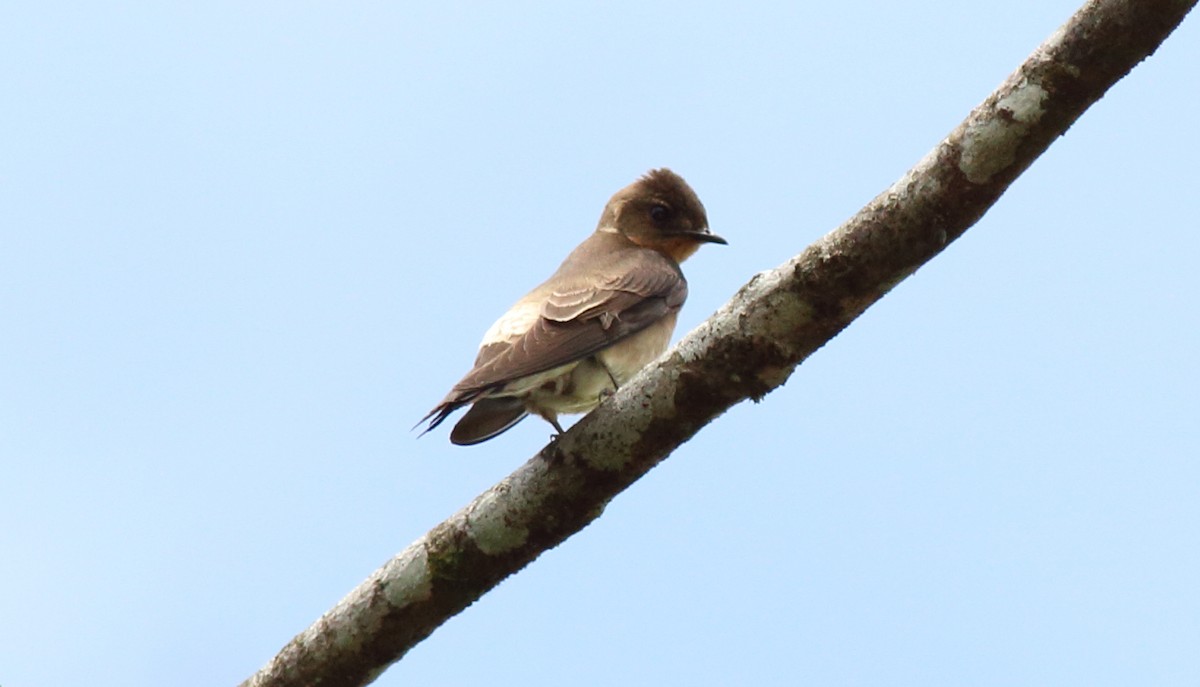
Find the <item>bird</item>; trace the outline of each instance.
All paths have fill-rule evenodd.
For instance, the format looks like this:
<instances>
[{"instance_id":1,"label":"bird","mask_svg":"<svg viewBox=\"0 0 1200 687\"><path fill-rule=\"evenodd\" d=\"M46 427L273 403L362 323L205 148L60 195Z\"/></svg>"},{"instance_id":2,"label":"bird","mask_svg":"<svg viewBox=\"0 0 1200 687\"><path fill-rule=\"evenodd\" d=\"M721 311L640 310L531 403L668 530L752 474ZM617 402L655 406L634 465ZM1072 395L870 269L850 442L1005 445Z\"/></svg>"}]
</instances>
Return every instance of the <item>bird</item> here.
<instances>
[{"instance_id":1,"label":"bird","mask_svg":"<svg viewBox=\"0 0 1200 687\"><path fill-rule=\"evenodd\" d=\"M687 283L679 265L706 243L727 244L726 240L710 231L705 209L694 190L676 172L655 168L613 195L605 206L595 231L573 250L550 277L519 300L485 332L473 367L417 425L429 422L422 435L437 427L460 407L471 406L450 432L450 441L457 445L473 445L496 437L532 413L548 421L560 435L559 413L587 413L667 348L687 292Z\"/></svg>"}]
</instances>

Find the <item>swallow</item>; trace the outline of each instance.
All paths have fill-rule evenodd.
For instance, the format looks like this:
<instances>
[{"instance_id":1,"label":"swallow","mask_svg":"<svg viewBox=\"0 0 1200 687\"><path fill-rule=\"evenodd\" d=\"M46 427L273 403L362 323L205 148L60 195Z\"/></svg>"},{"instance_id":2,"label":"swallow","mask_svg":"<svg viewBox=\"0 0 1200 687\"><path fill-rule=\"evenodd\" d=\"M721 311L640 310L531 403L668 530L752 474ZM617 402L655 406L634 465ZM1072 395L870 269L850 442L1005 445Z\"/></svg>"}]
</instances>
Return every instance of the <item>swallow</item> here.
<instances>
[{"instance_id":1,"label":"swallow","mask_svg":"<svg viewBox=\"0 0 1200 687\"><path fill-rule=\"evenodd\" d=\"M485 332L473 367L419 423L429 422L422 434L437 427L460 407L471 406L450 432L451 443L470 446L498 436L532 413L546 420L560 434L559 413L586 413L666 350L687 294L687 283L679 265L706 243L727 244L726 240L709 231L706 211L693 189L678 175L666 168L653 170L615 194L605 206L596 230L570 253L554 274L519 300Z\"/></svg>"}]
</instances>

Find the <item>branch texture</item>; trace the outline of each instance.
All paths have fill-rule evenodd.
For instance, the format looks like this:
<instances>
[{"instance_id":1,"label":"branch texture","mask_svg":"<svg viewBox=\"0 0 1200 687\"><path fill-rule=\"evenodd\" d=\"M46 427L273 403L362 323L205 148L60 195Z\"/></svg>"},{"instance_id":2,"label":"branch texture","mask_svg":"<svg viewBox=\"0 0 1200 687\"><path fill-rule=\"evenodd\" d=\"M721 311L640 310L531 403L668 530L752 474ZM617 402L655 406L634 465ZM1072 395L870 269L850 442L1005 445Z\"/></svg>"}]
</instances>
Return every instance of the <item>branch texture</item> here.
<instances>
[{"instance_id":1,"label":"branch texture","mask_svg":"<svg viewBox=\"0 0 1200 687\"><path fill-rule=\"evenodd\" d=\"M862 312L972 226L1020 174L1095 101L1165 40L1195 4L1195 0L1093 0L1085 5L916 166L844 224L783 265L756 276L703 325L519 469L397 555L289 644L244 686L365 685L422 639L501 581L600 516L605 504L727 408L748 398L757 400L785 382L798 364L839 333Z\"/></svg>"}]
</instances>

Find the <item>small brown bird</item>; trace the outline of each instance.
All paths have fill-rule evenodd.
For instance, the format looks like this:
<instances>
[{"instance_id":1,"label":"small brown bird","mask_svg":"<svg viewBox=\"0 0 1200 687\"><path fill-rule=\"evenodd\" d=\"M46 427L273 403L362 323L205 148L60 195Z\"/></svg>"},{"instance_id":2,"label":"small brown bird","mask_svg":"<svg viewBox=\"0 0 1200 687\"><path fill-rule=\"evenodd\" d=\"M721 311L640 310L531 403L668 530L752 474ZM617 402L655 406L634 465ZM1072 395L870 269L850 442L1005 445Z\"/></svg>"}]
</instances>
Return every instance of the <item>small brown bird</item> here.
<instances>
[{"instance_id":1,"label":"small brown bird","mask_svg":"<svg viewBox=\"0 0 1200 687\"><path fill-rule=\"evenodd\" d=\"M551 277L514 304L484 335L474 367L421 422L430 421L426 432L436 427L461 406L473 404L452 430L450 440L459 446L479 443L506 431L531 412L545 419L561 434L557 414L588 412L666 349L688 289L679 265L704 243L727 243L709 231L705 209L686 181L668 169L657 169L616 193L605 207L595 232L574 250Z\"/></svg>"}]
</instances>

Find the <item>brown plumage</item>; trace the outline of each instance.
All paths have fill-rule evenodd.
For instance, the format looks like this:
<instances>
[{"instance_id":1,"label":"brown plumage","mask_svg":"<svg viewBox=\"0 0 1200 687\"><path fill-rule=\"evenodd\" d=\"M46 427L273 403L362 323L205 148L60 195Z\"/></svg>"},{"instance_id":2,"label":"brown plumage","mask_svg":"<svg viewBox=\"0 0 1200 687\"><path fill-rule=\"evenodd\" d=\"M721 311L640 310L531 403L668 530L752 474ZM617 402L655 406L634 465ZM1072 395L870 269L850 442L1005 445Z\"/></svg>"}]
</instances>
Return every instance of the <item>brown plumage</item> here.
<instances>
[{"instance_id":1,"label":"brown plumage","mask_svg":"<svg viewBox=\"0 0 1200 687\"><path fill-rule=\"evenodd\" d=\"M461 406L472 406L451 432L451 442L464 445L486 441L513 426L531 412L541 416L561 432L557 414L587 412L667 348L679 309L687 297L687 286L679 265L704 242L727 243L708 231L706 212L695 193L680 177L666 168L652 171L614 195L605 207L596 231L577 247L549 279L522 298L486 332L473 368L425 418L431 431Z\"/></svg>"}]
</instances>

